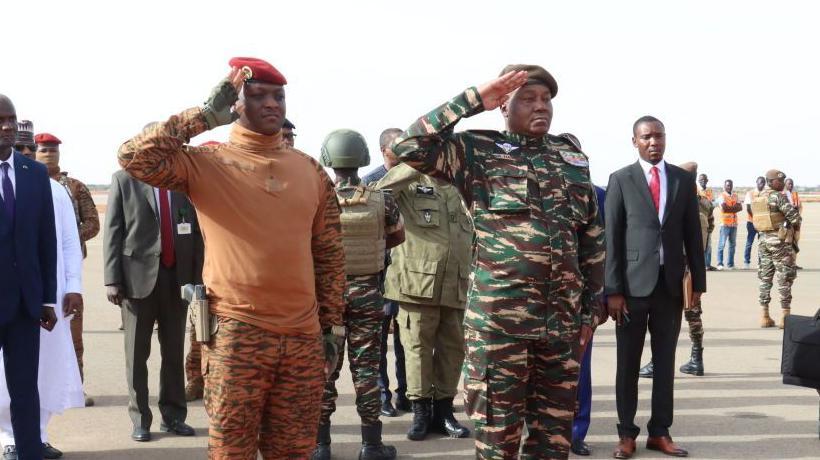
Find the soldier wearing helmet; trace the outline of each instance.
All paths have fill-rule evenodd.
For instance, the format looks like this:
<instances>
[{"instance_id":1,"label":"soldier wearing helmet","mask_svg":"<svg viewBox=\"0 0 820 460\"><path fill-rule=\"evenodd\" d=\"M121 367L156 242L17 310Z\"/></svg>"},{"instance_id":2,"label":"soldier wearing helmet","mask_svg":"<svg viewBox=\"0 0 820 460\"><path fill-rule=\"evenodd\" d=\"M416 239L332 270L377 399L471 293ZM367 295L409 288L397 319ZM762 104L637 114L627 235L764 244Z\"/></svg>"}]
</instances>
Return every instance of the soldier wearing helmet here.
<instances>
[{"instance_id":1,"label":"soldier wearing helmet","mask_svg":"<svg viewBox=\"0 0 820 460\"><path fill-rule=\"evenodd\" d=\"M381 442L382 425L379 419L381 405L378 380L383 312L383 299L380 287L380 273L384 268L384 251L404 242L404 226L397 203L389 193L366 187L358 176L358 169L368 165L370 161L365 139L356 131L341 129L331 132L325 139L321 149L320 164L334 170L336 191L340 205L343 242L345 254L346 290L346 308L344 316L347 333L345 338L356 395L357 410L361 419L362 447L359 458L365 460L387 460L396 458L396 449ZM336 367L326 382L316 448L312 458L316 460L330 459L330 421L338 394L335 385L343 364L343 343L339 346L340 354Z\"/></svg>"}]
</instances>

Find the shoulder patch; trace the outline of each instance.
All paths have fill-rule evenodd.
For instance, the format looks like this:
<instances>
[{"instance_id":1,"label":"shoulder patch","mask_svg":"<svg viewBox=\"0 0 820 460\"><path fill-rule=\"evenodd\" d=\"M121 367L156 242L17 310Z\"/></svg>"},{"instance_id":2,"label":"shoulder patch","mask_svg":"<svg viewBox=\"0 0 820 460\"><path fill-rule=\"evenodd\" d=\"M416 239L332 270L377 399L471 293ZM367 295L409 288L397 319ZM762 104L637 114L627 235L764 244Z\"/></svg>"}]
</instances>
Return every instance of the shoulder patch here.
<instances>
[{"instance_id":1,"label":"shoulder patch","mask_svg":"<svg viewBox=\"0 0 820 460\"><path fill-rule=\"evenodd\" d=\"M580 152L575 152L564 150L559 150L558 152L564 161L569 164L575 166L588 168L589 164L586 155Z\"/></svg>"}]
</instances>

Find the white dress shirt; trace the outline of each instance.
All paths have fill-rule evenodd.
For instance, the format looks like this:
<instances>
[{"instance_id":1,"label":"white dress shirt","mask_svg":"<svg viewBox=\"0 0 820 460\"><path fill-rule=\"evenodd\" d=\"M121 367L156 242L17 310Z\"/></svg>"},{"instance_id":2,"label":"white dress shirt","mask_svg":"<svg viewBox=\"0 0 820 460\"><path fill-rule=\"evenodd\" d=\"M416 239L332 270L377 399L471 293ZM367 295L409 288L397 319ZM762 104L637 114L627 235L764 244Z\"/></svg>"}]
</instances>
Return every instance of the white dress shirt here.
<instances>
[{"instance_id":1,"label":"white dress shirt","mask_svg":"<svg viewBox=\"0 0 820 460\"><path fill-rule=\"evenodd\" d=\"M8 175L12 185L14 191L16 196L16 180L14 162L14 154L13 151L11 155L7 161L0 161L0 165L6 163L4 164L9 164ZM5 198L3 192L1 184L0 187L0 198ZM1 166L0 169L0 180L2 180L3 175Z\"/></svg>"},{"instance_id":2,"label":"white dress shirt","mask_svg":"<svg viewBox=\"0 0 820 460\"><path fill-rule=\"evenodd\" d=\"M654 166L658 168L659 179L660 183L660 191L658 215L659 222L663 222L667 197L667 176L665 159L654 165L642 159L639 159L639 163L643 170L648 187L652 179L651 168ZM661 242L659 254L660 258L660 265L664 265L664 260L663 247Z\"/></svg>"}]
</instances>

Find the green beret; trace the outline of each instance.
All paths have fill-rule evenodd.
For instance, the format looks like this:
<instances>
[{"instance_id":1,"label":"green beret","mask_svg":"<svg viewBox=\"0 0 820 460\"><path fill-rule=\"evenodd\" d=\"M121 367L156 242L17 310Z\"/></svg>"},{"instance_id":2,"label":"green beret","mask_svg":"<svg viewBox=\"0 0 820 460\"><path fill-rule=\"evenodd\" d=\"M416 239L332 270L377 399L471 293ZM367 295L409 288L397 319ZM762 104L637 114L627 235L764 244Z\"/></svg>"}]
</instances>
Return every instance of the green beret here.
<instances>
[{"instance_id":1,"label":"green beret","mask_svg":"<svg viewBox=\"0 0 820 460\"><path fill-rule=\"evenodd\" d=\"M501 76L512 71L526 71L528 74L528 84L535 83L543 84L550 89L552 98L556 97L558 89L556 80L554 78L550 73L540 66L523 64L516 64L512 65L507 65L498 76Z\"/></svg>"},{"instance_id":2,"label":"green beret","mask_svg":"<svg viewBox=\"0 0 820 460\"><path fill-rule=\"evenodd\" d=\"M786 175L781 171L774 169L773 169L766 172L765 176L767 180L771 180L780 179L782 180L786 178Z\"/></svg>"}]
</instances>

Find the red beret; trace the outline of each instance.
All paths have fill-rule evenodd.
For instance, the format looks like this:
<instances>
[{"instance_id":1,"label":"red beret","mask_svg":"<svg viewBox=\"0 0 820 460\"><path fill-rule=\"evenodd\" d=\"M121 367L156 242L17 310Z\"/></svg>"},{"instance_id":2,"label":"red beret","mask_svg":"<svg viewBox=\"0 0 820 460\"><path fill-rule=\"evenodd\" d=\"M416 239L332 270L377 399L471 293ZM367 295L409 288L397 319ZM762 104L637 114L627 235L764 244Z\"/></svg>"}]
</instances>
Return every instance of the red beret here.
<instances>
[{"instance_id":1,"label":"red beret","mask_svg":"<svg viewBox=\"0 0 820 460\"><path fill-rule=\"evenodd\" d=\"M35 143L40 144L54 144L58 145L62 143L60 139L53 135L48 133L41 133L34 136Z\"/></svg>"},{"instance_id":2,"label":"red beret","mask_svg":"<svg viewBox=\"0 0 820 460\"><path fill-rule=\"evenodd\" d=\"M215 145L221 145L221 143L217 141L207 141L197 146L199 147L203 147Z\"/></svg>"},{"instance_id":3,"label":"red beret","mask_svg":"<svg viewBox=\"0 0 820 460\"><path fill-rule=\"evenodd\" d=\"M287 81L283 75L274 67L266 61L259 59L248 57L234 57L228 62L231 67L240 68L247 67L252 71L252 76L248 80L253 80L276 84L277 85L286 85Z\"/></svg>"}]
</instances>

